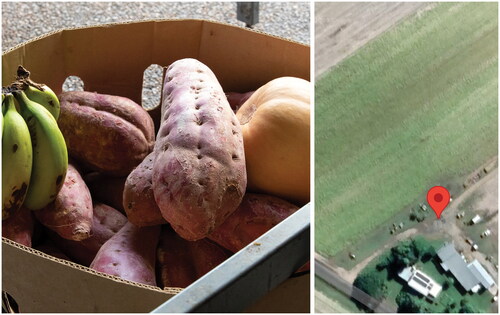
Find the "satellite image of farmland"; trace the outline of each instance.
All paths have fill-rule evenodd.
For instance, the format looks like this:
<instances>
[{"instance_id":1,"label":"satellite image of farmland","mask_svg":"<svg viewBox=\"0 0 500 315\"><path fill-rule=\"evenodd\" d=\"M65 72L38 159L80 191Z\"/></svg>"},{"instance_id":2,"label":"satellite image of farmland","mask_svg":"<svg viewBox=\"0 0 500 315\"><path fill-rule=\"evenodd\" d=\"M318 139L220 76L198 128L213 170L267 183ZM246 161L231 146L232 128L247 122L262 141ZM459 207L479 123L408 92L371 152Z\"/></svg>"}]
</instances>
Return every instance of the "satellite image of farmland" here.
<instances>
[{"instance_id":1,"label":"satellite image of farmland","mask_svg":"<svg viewBox=\"0 0 500 315\"><path fill-rule=\"evenodd\" d=\"M498 3L364 3L315 3L315 6L315 269L315 308L316 312L498 313ZM427 199L427 193L432 186L444 186L450 193L449 203L438 219Z\"/></svg>"}]
</instances>

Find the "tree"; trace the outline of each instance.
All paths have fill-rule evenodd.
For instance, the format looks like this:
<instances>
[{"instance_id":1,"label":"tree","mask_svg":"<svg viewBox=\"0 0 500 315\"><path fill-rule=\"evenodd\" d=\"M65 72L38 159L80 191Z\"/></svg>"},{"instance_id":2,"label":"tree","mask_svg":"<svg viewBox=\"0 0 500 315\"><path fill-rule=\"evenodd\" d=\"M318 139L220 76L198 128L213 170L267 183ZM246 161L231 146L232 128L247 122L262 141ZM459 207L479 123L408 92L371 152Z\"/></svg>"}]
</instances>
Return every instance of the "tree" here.
<instances>
[{"instance_id":1,"label":"tree","mask_svg":"<svg viewBox=\"0 0 500 315\"><path fill-rule=\"evenodd\" d=\"M391 253L387 253L380 257L377 265L376 266L377 270L381 271L382 270L386 268L389 268L393 261L392 262L392 257Z\"/></svg>"},{"instance_id":2,"label":"tree","mask_svg":"<svg viewBox=\"0 0 500 315\"><path fill-rule=\"evenodd\" d=\"M454 279L449 277L448 277L443 284L443 290L447 290L448 289L452 286L454 285Z\"/></svg>"},{"instance_id":3,"label":"tree","mask_svg":"<svg viewBox=\"0 0 500 315\"><path fill-rule=\"evenodd\" d=\"M447 278L443 284L442 288L444 289L442 290L447 290L450 286L450 282Z\"/></svg>"},{"instance_id":4,"label":"tree","mask_svg":"<svg viewBox=\"0 0 500 315\"><path fill-rule=\"evenodd\" d=\"M461 307L459 311L459 313L478 313L478 312L474 307L469 304L466 304L462 306Z\"/></svg>"},{"instance_id":5,"label":"tree","mask_svg":"<svg viewBox=\"0 0 500 315\"><path fill-rule=\"evenodd\" d=\"M415 252L413 242L409 240L401 241L397 246L391 248L391 253L393 257L392 262L393 260L393 267L396 271L403 268L414 264L418 261L418 257Z\"/></svg>"},{"instance_id":6,"label":"tree","mask_svg":"<svg viewBox=\"0 0 500 315\"><path fill-rule=\"evenodd\" d=\"M399 294L398 294L396 298L396 302L398 306L398 313L420 313L424 311L424 304L422 300L410 293L404 290L401 290Z\"/></svg>"},{"instance_id":7,"label":"tree","mask_svg":"<svg viewBox=\"0 0 500 315\"><path fill-rule=\"evenodd\" d=\"M456 310L454 311L455 307L456 309L457 304L454 302L448 302L444 310L444 312L448 313L457 312Z\"/></svg>"},{"instance_id":8,"label":"tree","mask_svg":"<svg viewBox=\"0 0 500 315\"><path fill-rule=\"evenodd\" d=\"M382 299L386 296L387 292L387 288L384 277L383 278L383 273L379 272L375 269L370 269L364 271L358 275L353 284L358 288L371 296L376 299Z\"/></svg>"}]
</instances>

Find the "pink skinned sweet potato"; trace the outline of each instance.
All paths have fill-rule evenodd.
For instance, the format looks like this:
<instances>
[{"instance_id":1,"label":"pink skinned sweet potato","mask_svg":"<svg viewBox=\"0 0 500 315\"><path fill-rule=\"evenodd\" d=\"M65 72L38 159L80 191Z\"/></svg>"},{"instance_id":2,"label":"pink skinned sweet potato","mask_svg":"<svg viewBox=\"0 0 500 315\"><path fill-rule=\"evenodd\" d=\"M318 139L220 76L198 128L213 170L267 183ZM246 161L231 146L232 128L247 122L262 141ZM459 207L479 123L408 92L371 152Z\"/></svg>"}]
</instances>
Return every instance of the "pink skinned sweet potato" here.
<instances>
[{"instance_id":1,"label":"pink skinned sweet potato","mask_svg":"<svg viewBox=\"0 0 500 315\"><path fill-rule=\"evenodd\" d=\"M227 249L233 252L237 252L292 214L300 208L280 198L272 196L260 194L247 193L236 211L220 226L207 237Z\"/></svg>"},{"instance_id":2,"label":"pink skinned sweet potato","mask_svg":"<svg viewBox=\"0 0 500 315\"><path fill-rule=\"evenodd\" d=\"M145 284L156 286L155 271L156 249L158 243L161 226L144 227L140 228L135 226L131 223L127 222L124 227L103 245L90 265L91 268L101 272L120 277L120 278Z\"/></svg>"},{"instance_id":3,"label":"pink skinned sweet potato","mask_svg":"<svg viewBox=\"0 0 500 315\"><path fill-rule=\"evenodd\" d=\"M32 247L32 241L34 230L35 220L31 211L24 207L22 207L16 211L14 211L8 219L2 221L2 236L13 241L28 247Z\"/></svg>"},{"instance_id":4,"label":"pink skinned sweet potato","mask_svg":"<svg viewBox=\"0 0 500 315\"><path fill-rule=\"evenodd\" d=\"M114 177L101 174L97 172L92 172L83 177L91 193L92 198L94 202L98 202L103 203L110 206L119 211L125 214L125 211L123 207L123 194L126 177Z\"/></svg>"},{"instance_id":5,"label":"pink skinned sweet potato","mask_svg":"<svg viewBox=\"0 0 500 315\"><path fill-rule=\"evenodd\" d=\"M49 239L43 243L33 248L51 256L66 260L71 261L71 259L67 256Z\"/></svg>"},{"instance_id":6,"label":"pink skinned sweet potato","mask_svg":"<svg viewBox=\"0 0 500 315\"><path fill-rule=\"evenodd\" d=\"M92 200L90 192L78 171L73 165L69 164L64 183L55 200L43 209L34 211L36 217L40 223L57 233L64 238L72 240L82 240L90 237L91 233L93 219Z\"/></svg>"},{"instance_id":7,"label":"pink skinned sweet potato","mask_svg":"<svg viewBox=\"0 0 500 315\"><path fill-rule=\"evenodd\" d=\"M56 245L69 257L75 262L85 266L89 266L104 243L117 233L127 222L127 218L117 210L111 207L101 203L95 203L93 209L93 224L90 238L80 241L73 241L64 239L54 233L50 234L50 236Z\"/></svg>"},{"instance_id":8,"label":"pink skinned sweet potato","mask_svg":"<svg viewBox=\"0 0 500 315\"><path fill-rule=\"evenodd\" d=\"M154 198L152 183L152 173L154 157L155 157L154 152L152 152L130 173L126 180L123 192L123 206L126 212L128 220L136 226L145 226L158 225L166 223Z\"/></svg>"},{"instance_id":9,"label":"pink skinned sweet potato","mask_svg":"<svg viewBox=\"0 0 500 315\"><path fill-rule=\"evenodd\" d=\"M182 59L171 64L166 71L163 91L162 118L154 150L156 156L153 166L153 178L152 182L155 199L163 216L180 236L188 240L197 240L205 237L225 220L239 205L246 189L246 174L242 135L240 125L232 110L216 77L208 67L195 59Z\"/></svg>"},{"instance_id":10,"label":"pink skinned sweet potato","mask_svg":"<svg viewBox=\"0 0 500 315\"><path fill-rule=\"evenodd\" d=\"M157 259L158 283L160 287L179 287L183 288L188 286L199 278L204 275L230 257L232 253L224 249L218 245L205 238L197 241L187 241L180 237L166 224L162 230L157 251Z\"/></svg>"},{"instance_id":11,"label":"pink skinned sweet potato","mask_svg":"<svg viewBox=\"0 0 500 315\"><path fill-rule=\"evenodd\" d=\"M255 91L251 91L251 92L244 93L230 92L226 93L226 96L229 103L234 112L236 113L236 112L246 100L248 100L250 97Z\"/></svg>"},{"instance_id":12,"label":"pink skinned sweet potato","mask_svg":"<svg viewBox=\"0 0 500 315\"><path fill-rule=\"evenodd\" d=\"M131 100L123 97L80 91L60 93L61 112L58 123L67 145L69 154L88 168L105 174L117 176L127 176L133 168L138 165L153 148L154 140L154 125L151 117L142 107Z\"/></svg>"}]
</instances>

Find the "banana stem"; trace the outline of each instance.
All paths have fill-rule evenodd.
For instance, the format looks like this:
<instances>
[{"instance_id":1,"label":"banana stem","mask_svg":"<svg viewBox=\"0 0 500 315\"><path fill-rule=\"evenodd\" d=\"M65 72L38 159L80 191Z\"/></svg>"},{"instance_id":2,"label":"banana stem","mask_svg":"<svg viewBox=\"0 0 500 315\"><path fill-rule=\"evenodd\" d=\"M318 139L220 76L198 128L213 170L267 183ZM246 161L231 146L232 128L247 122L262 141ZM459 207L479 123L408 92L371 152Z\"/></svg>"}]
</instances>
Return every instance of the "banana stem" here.
<instances>
[{"instance_id":1,"label":"banana stem","mask_svg":"<svg viewBox=\"0 0 500 315\"><path fill-rule=\"evenodd\" d=\"M21 65L19 65L17 71L17 76L15 81L8 86L4 87L2 87L2 92L3 94L12 93L15 91L22 91L26 90L29 86L35 87L41 91L43 91L43 85L35 82L30 79L30 72L25 68Z\"/></svg>"}]
</instances>

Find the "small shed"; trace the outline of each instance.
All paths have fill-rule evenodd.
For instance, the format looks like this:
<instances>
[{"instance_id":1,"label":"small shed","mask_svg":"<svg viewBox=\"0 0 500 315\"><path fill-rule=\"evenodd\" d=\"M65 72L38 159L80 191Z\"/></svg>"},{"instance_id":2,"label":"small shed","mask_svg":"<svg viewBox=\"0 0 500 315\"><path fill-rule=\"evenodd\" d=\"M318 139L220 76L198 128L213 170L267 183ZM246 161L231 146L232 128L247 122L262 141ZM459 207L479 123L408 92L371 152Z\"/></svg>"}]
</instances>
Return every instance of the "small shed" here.
<instances>
[{"instance_id":1,"label":"small shed","mask_svg":"<svg viewBox=\"0 0 500 315\"><path fill-rule=\"evenodd\" d=\"M482 217L480 215L476 214L471 220L471 224L476 224L482 221Z\"/></svg>"}]
</instances>

